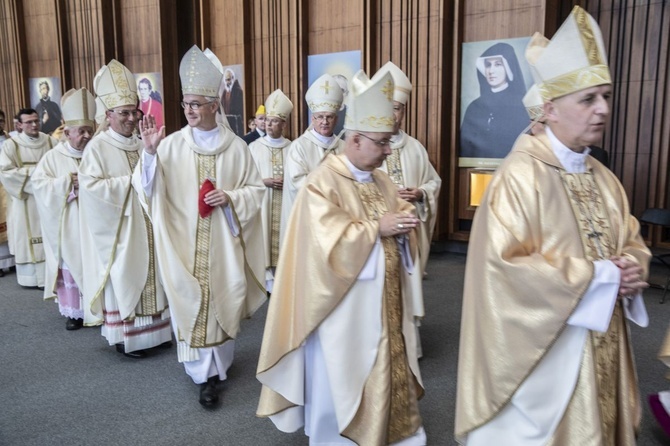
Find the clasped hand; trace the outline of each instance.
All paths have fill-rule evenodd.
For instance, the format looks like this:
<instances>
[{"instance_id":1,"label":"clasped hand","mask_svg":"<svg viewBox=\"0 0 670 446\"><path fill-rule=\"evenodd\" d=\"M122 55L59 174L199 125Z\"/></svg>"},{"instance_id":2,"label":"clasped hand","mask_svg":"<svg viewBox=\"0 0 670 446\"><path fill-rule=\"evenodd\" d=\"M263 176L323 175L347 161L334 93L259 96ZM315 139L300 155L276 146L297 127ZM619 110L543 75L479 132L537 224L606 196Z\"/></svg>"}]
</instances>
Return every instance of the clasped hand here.
<instances>
[{"instance_id":1,"label":"clasped hand","mask_svg":"<svg viewBox=\"0 0 670 446\"><path fill-rule=\"evenodd\" d=\"M408 233L419 224L419 220L413 215L409 213L399 212L394 213L388 213L383 215L379 220L379 232L381 237L396 236L406 234Z\"/></svg>"},{"instance_id":2,"label":"clasped hand","mask_svg":"<svg viewBox=\"0 0 670 446\"><path fill-rule=\"evenodd\" d=\"M649 284L641 279L643 268L626 257L619 257L617 256L610 259L620 270L620 284L618 292L619 296L635 296L643 290L649 287Z\"/></svg>"}]
</instances>

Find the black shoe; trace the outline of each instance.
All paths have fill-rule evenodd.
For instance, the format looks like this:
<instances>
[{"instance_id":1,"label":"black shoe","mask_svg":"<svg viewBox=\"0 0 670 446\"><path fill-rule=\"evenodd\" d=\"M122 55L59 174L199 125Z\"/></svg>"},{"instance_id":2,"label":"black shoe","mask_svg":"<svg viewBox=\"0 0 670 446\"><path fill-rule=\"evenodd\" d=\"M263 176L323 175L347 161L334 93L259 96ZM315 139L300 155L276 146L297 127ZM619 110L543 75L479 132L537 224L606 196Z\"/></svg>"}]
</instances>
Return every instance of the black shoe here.
<instances>
[{"instance_id":1,"label":"black shoe","mask_svg":"<svg viewBox=\"0 0 670 446\"><path fill-rule=\"evenodd\" d=\"M78 330L82 328L83 326L83 319L80 319L68 318L66 322L66 330L70 331L74 330Z\"/></svg>"},{"instance_id":2,"label":"black shoe","mask_svg":"<svg viewBox=\"0 0 670 446\"><path fill-rule=\"evenodd\" d=\"M124 355L124 356L136 359L144 358L148 355L147 354L145 350L138 350L131 352L127 352L125 351L125 347L123 343L118 343L120 344L116 344L116 351Z\"/></svg>"},{"instance_id":3,"label":"black shoe","mask_svg":"<svg viewBox=\"0 0 670 446\"><path fill-rule=\"evenodd\" d=\"M163 343L155 347L155 348L160 349L169 349L171 348L173 344L172 341L167 341Z\"/></svg>"},{"instance_id":4,"label":"black shoe","mask_svg":"<svg viewBox=\"0 0 670 446\"><path fill-rule=\"evenodd\" d=\"M215 406L219 401L219 397L218 392L216 386L218 382L218 377L210 377L206 383L200 384L200 392L199 401L202 406L206 408L211 408Z\"/></svg>"}]
</instances>

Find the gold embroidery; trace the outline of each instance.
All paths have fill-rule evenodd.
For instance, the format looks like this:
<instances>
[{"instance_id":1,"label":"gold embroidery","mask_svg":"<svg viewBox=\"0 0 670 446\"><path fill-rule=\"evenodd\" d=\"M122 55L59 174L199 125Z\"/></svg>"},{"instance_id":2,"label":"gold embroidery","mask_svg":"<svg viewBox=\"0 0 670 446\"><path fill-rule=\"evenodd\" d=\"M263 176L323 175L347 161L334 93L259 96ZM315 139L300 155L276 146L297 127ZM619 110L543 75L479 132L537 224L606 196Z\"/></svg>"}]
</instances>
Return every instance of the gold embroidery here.
<instances>
[{"instance_id":1,"label":"gold embroidery","mask_svg":"<svg viewBox=\"0 0 670 446\"><path fill-rule=\"evenodd\" d=\"M360 120L360 124L366 125L375 128L384 128L393 127L394 123L394 118L387 116L378 117L374 116L368 116Z\"/></svg>"},{"instance_id":2,"label":"gold embroidery","mask_svg":"<svg viewBox=\"0 0 670 446\"><path fill-rule=\"evenodd\" d=\"M404 188L404 179L402 171L402 167L400 157L401 148L393 148L391 153L386 160L387 164L387 168L388 174L395 185L400 189Z\"/></svg>"},{"instance_id":3,"label":"gold embroidery","mask_svg":"<svg viewBox=\"0 0 670 446\"><path fill-rule=\"evenodd\" d=\"M194 277L197 279L201 289L201 301L200 308L192 334L190 347L195 348L200 348L208 346L207 337L207 322L210 304L209 249L211 233L211 214L205 218L198 218L196 233L196 247L194 267ZM207 179L216 180L210 177L215 165L215 155L202 155L198 154L198 184L200 185Z\"/></svg>"},{"instance_id":4,"label":"gold embroidery","mask_svg":"<svg viewBox=\"0 0 670 446\"><path fill-rule=\"evenodd\" d=\"M274 268L277 264L279 253L279 237L282 203L283 193L281 189L271 189L272 196L271 203L270 228L271 228L270 234L271 254L270 266ZM272 170L274 179L283 179L283 148L270 148L272 159Z\"/></svg>"},{"instance_id":5,"label":"gold embroidery","mask_svg":"<svg viewBox=\"0 0 670 446\"><path fill-rule=\"evenodd\" d=\"M579 69L538 85L539 92L544 100L549 100L563 96L567 94L595 86L608 84L612 84L609 68L604 64L594 65L587 68Z\"/></svg>"}]
</instances>

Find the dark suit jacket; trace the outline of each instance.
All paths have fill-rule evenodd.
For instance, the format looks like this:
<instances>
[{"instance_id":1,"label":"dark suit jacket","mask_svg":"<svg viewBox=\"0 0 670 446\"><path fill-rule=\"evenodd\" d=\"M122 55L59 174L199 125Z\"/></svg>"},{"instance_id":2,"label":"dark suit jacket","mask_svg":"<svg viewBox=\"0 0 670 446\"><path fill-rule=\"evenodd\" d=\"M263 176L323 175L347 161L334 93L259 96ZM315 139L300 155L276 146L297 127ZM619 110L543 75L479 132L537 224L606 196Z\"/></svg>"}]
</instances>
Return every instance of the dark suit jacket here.
<instances>
[{"instance_id":1,"label":"dark suit jacket","mask_svg":"<svg viewBox=\"0 0 670 446\"><path fill-rule=\"evenodd\" d=\"M248 145L250 144L257 139L261 137L260 133L256 130L253 131L248 133L242 136L242 138L247 144Z\"/></svg>"},{"instance_id":2,"label":"dark suit jacket","mask_svg":"<svg viewBox=\"0 0 670 446\"><path fill-rule=\"evenodd\" d=\"M599 147L595 146L589 146L590 150L590 155L600 162L600 163L609 168L609 160L608 153L603 149Z\"/></svg>"}]
</instances>

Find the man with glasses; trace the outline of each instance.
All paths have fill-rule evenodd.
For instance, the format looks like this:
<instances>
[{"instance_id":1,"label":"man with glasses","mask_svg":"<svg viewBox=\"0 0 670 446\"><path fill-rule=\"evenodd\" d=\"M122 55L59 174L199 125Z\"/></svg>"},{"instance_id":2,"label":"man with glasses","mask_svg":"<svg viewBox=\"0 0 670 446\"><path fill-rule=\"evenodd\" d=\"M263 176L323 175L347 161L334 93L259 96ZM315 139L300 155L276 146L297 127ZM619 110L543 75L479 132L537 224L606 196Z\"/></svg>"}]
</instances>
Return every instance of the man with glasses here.
<instances>
[{"instance_id":1,"label":"man with glasses","mask_svg":"<svg viewBox=\"0 0 670 446\"><path fill-rule=\"evenodd\" d=\"M271 419L281 431L292 432L304 426L311 444L387 445L403 441L402 445L425 445L426 441L417 401L423 392L416 354L411 308L404 286L408 275L419 270L414 265L418 219L413 215L414 207L398 196L397 188L385 173L378 169L391 151L389 138L393 129L392 78L389 73L372 83L361 70L353 77L345 124L346 146L342 154L326 157L308 178L295 203L287 228L267 317L257 376L263 385L257 415Z\"/></svg>"},{"instance_id":2,"label":"man with glasses","mask_svg":"<svg viewBox=\"0 0 670 446\"><path fill-rule=\"evenodd\" d=\"M23 109L18 112L19 125L22 131L19 135L4 141L0 155L0 179L10 198L7 226L9 250L15 257L18 284L23 286L34 287L44 287L45 282L44 275L45 260L41 224L33 192L31 177L36 165L45 153L58 143L50 136L40 132L40 122L37 112L33 109Z\"/></svg>"},{"instance_id":3,"label":"man with glasses","mask_svg":"<svg viewBox=\"0 0 670 446\"><path fill-rule=\"evenodd\" d=\"M178 360L183 363L187 374L200 386L199 403L206 408L214 408L219 400L218 383L226 378L234 356L235 338L239 332L241 320L250 316L266 299L264 287L259 281L263 279L263 242L259 212L265 188L246 144L223 124L217 124L216 113L219 106L218 90L223 75L196 45L183 56L180 66L183 99L182 104L188 125L166 137L150 116L146 116L140 126L145 151L133 179L134 185L151 213L158 246L159 269L170 304L178 347Z\"/></svg>"},{"instance_id":4,"label":"man with glasses","mask_svg":"<svg viewBox=\"0 0 670 446\"><path fill-rule=\"evenodd\" d=\"M266 135L262 138L258 139L249 146L252 156L266 187L261 213L265 256L265 284L267 292L271 293L279 253L280 241L280 226L282 214L284 167L285 152L291 141L282 135L288 118L293 108L293 104L281 90L277 89L265 101L266 119Z\"/></svg>"},{"instance_id":5,"label":"man with glasses","mask_svg":"<svg viewBox=\"0 0 670 446\"><path fill-rule=\"evenodd\" d=\"M167 300L157 272L156 261L156 245L149 216L145 213L131 185L132 172L140 157L141 143L135 134L138 113L136 87L132 73L118 61L113 60L98 72L94 80L94 86L98 101L104 106L107 129L97 134L88 144L79 167L79 196L85 303L93 315L103 320L102 334L118 352L132 358L144 358L147 349L164 344L168 346L171 339L170 319Z\"/></svg>"},{"instance_id":6,"label":"man with glasses","mask_svg":"<svg viewBox=\"0 0 670 446\"><path fill-rule=\"evenodd\" d=\"M292 142L285 155L284 175L285 183L282 206L282 225L281 234L284 234L284 226L288 221L293 203L308 174L318 166L324 157L331 153L336 154L341 153L344 148L344 142L333 133L337 122L337 114L340 109L343 100L342 91L337 82L331 75L324 74L313 83L305 94L305 99L312 115L310 125L303 134Z\"/></svg>"}]
</instances>

